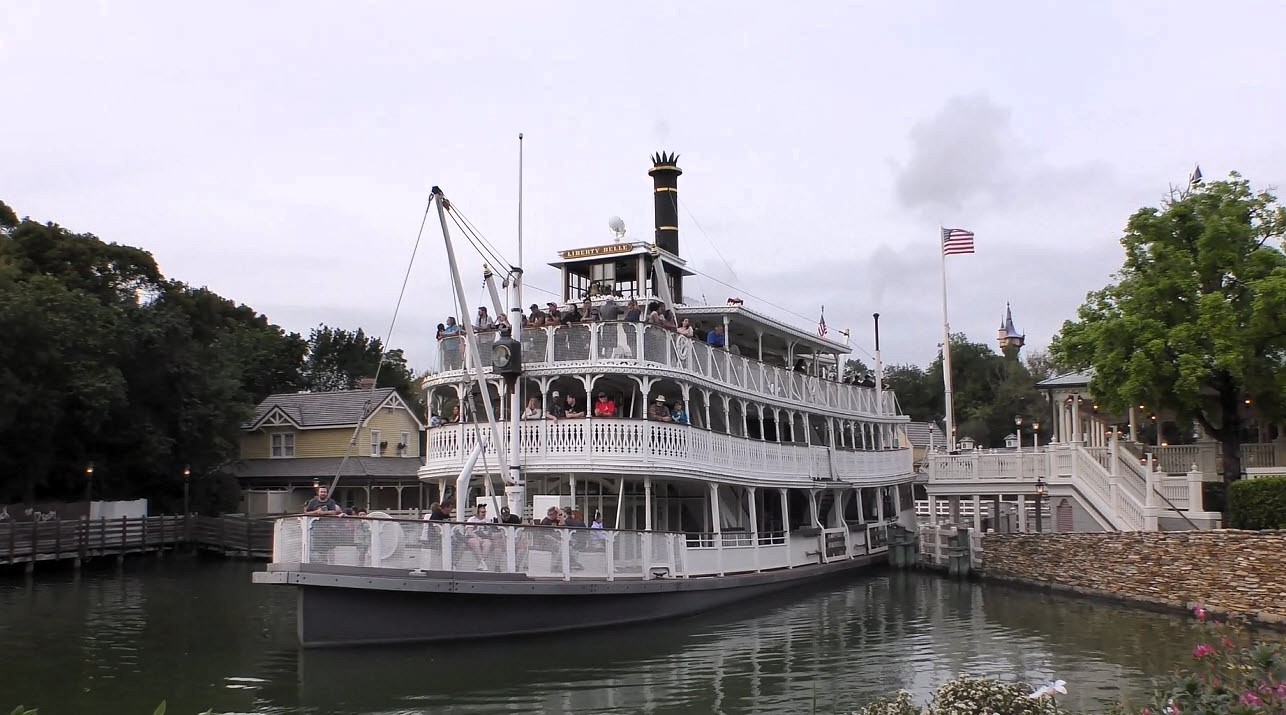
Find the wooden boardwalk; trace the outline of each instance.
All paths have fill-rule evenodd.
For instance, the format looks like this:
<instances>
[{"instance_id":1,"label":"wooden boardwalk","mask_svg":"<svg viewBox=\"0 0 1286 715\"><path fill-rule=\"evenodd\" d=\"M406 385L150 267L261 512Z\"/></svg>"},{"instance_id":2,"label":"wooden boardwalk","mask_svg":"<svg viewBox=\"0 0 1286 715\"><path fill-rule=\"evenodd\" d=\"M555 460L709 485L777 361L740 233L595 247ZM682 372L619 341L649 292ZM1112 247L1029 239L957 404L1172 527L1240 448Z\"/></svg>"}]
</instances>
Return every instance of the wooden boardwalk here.
<instances>
[{"instance_id":1,"label":"wooden boardwalk","mask_svg":"<svg viewBox=\"0 0 1286 715\"><path fill-rule=\"evenodd\" d=\"M0 567L25 564L28 569L40 562L73 561L77 564L97 558L171 550L185 545L230 556L263 559L271 558L273 520L230 516L214 517L169 515L140 518L61 520L22 522L10 521L0 522Z\"/></svg>"}]
</instances>

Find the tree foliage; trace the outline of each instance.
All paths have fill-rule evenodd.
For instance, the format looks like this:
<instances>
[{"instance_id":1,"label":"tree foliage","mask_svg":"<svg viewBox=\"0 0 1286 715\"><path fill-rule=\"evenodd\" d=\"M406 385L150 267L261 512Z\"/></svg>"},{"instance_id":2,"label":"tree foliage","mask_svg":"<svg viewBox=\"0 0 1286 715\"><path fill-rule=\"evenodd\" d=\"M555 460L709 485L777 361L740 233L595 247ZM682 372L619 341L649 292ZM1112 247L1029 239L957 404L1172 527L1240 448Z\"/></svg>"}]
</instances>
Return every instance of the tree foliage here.
<instances>
[{"instance_id":1,"label":"tree foliage","mask_svg":"<svg viewBox=\"0 0 1286 715\"><path fill-rule=\"evenodd\" d=\"M1141 401L1173 412L1178 420L1197 420L1222 446L1225 482L1238 479L1241 472L1240 447L1244 403L1250 399L1267 418L1281 417L1286 388L1286 258L1280 249L1286 214L1273 195L1255 190L1235 172L1227 181L1217 181L1174 196L1163 208L1143 208L1130 217L1122 241L1126 259L1113 284L1089 294L1075 321L1066 321L1051 350L1058 359L1077 368L1094 368L1091 389L1098 400L1119 411Z\"/></svg>"},{"instance_id":2,"label":"tree foliage","mask_svg":"<svg viewBox=\"0 0 1286 715\"><path fill-rule=\"evenodd\" d=\"M308 350L303 372L304 385L311 391L327 391L355 389L363 378L377 378L377 387L394 387L407 402L414 401L416 394L414 378L401 349L386 350L379 338L366 335L362 328L352 331L320 325L311 332L308 342Z\"/></svg>"},{"instance_id":3,"label":"tree foliage","mask_svg":"<svg viewBox=\"0 0 1286 715\"><path fill-rule=\"evenodd\" d=\"M1006 436L1015 432L1014 416L1022 416L1026 425L1039 420L1044 413L1045 403L1029 370L1017 360L1007 359L984 344L969 341L964 334L952 334L951 339L953 402L958 438L971 437L981 446L1002 446ZM884 384L895 391L903 412L916 421L942 422L945 409L945 394L942 353L925 369L909 364L892 366L885 371Z\"/></svg>"},{"instance_id":4,"label":"tree foliage","mask_svg":"<svg viewBox=\"0 0 1286 715\"><path fill-rule=\"evenodd\" d=\"M195 478L193 495L218 493L217 472L235 456L240 426L255 404L272 392L298 389L306 344L298 334L288 334L248 307L238 305L207 290L164 278L149 252L28 220L9 222L13 210L0 203L0 208L0 315L0 473L0 502L82 498L92 490L93 499L150 497L158 509L175 506L182 489L182 469L189 465ZM95 464L92 484L86 478L86 464Z\"/></svg>"}]
</instances>

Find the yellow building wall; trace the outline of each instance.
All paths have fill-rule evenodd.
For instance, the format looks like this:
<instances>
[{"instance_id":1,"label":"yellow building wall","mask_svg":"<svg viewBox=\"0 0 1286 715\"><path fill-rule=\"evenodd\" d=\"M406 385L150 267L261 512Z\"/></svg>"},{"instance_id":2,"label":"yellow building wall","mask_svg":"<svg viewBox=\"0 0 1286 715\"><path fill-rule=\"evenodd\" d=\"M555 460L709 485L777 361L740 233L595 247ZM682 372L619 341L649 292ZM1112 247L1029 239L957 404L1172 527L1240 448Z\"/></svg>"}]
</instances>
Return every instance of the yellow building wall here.
<instances>
[{"instance_id":1,"label":"yellow building wall","mask_svg":"<svg viewBox=\"0 0 1286 715\"><path fill-rule=\"evenodd\" d=\"M382 456L386 458L395 458L399 456L396 446L399 442L403 431L410 433L405 456L418 459L422 434L409 413L402 409L381 409L359 433L355 448L350 456L371 456L371 429L380 430L381 440L389 443ZM295 431L295 458L342 457L347 453L353 432L351 427L305 430ZM269 435L276 432L292 432L287 429L271 428L241 435L239 456L243 459L262 459L271 458L270 439Z\"/></svg>"}]
</instances>

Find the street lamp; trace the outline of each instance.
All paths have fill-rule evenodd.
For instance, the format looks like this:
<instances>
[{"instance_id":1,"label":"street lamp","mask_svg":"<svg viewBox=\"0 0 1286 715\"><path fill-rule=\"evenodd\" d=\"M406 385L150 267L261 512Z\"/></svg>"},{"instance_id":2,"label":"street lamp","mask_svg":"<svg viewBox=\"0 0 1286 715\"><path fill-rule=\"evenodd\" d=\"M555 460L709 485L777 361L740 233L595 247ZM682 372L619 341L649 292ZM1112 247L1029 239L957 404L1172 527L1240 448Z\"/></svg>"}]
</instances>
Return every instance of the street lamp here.
<instances>
[{"instance_id":1,"label":"street lamp","mask_svg":"<svg viewBox=\"0 0 1286 715\"><path fill-rule=\"evenodd\" d=\"M1038 475L1035 485L1035 506L1036 532L1043 532L1042 517L1042 500L1048 494L1047 486L1043 479Z\"/></svg>"},{"instance_id":2,"label":"street lamp","mask_svg":"<svg viewBox=\"0 0 1286 715\"><path fill-rule=\"evenodd\" d=\"M1033 436L1033 451L1038 451L1039 443L1039 430L1040 424L1037 420L1032 422Z\"/></svg>"},{"instance_id":3,"label":"street lamp","mask_svg":"<svg viewBox=\"0 0 1286 715\"><path fill-rule=\"evenodd\" d=\"M190 465L185 465L183 472L183 502L184 524L184 531L185 541L190 540L190 531L189 527L190 521L190 503L189 499L190 493L189 489L191 472Z\"/></svg>"},{"instance_id":4,"label":"street lamp","mask_svg":"<svg viewBox=\"0 0 1286 715\"><path fill-rule=\"evenodd\" d=\"M1021 430L1023 422L1023 419L1021 415L1016 415L1014 418L1014 422L1016 426L1017 448L1017 452L1021 453Z\"/></svg>"},{"instance_id":5,"label":"street lamp","mask_svg":"<svg viewBox=\"0 0 1286 715\"><path fill-rule=\"evenodd\" d=\"M94 467L92 460L85 468L86 482L86 502L90 502L92 499L92 491Z\"/></svg>"}]
</instances>

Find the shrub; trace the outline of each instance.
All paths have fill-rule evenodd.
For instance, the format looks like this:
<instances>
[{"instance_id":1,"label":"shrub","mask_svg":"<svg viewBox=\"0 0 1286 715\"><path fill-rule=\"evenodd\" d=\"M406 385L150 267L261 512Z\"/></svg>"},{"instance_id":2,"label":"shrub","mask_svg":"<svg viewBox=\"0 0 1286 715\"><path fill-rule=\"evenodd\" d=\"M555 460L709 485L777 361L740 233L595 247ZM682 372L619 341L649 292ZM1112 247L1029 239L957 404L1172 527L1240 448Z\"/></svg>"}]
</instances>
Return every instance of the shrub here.
<instances>
[{"instance_id":1,"label":"shrub","mask_svg":"<svg viewBox=\"0 0 1286 715\"><path fill-rule=\"evenodd\" d=\"M1192 654L1195 663L1190 671L1178 674L1168 688L1158 691L1146 706L1138 708L1119 706L1112 712L1126 715L1280 715L1286 711L1286 653L1280 644L1271 645L1260 643L1247 646L1237 645L1246 640L1232 624L1211 621L1203 608L1199 606L1193 610L1209 637L1208 642L1197 645Z\"/></svg>"},{"instance_id":2,"label":"shrub","mask_svg":"<svg viewBox=\"0 0 1286 715\"><path fill-rule=\"evenodd\" d=\"M1228 490L1228 503L1230 511L1230 526L1239 529L1279 529L1286 528L1286 478L1274 477L1249 480L1245 479L1232 483Z\"/></svg>"},{"instance_id":3,"label":"shrub","mask_svg":"<svg viewBox=\"0 0 1286 715\"><path fill-rule=\"evenodd\" d=\"M1053 698L1047 695L1033 698L1034 687L1024 683L1005 683L985 678L957 677L940 686L927 706L922 708L915 704L909 692L901 691L891 697L878 700L859 710L856 715L1065 715L1065 711L1059 708Z\"/></svg>"}]
</instances>

